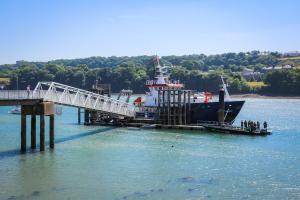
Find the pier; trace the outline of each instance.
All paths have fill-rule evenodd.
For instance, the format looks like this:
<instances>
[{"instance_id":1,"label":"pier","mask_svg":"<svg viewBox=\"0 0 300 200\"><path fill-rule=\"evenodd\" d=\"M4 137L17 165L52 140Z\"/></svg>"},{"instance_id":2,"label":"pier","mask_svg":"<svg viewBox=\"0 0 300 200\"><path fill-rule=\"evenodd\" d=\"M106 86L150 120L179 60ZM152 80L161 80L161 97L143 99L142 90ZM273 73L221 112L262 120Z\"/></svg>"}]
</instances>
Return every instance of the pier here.
<instances>
[{"instance_id":1,"label":"pier","mask_svg":"<svg viewBox=\"0 0 300 200\"><path fill-rule=\"evenodd\" d=\"M171 89L167 89L163 90L158 90L158 114L159 118L162 123L162 124L175 125L183 125L190 124L190 117L189 113L191 112L191 90Z\"/></svg>"},{"instance_id":2,"label":"pier","mask_svg":"<svg viewBox=\"0 0 300 200\"><path fill-rule=\"evenodd\" d=\"M129 104L129 97L126 100L126 102L114 99L110 97L110 87L107 87L105 90L94 87L91 92L54 82L39 82L33 91L14 91L4 90L0 91L0 106L6 106L21 105L21 152L26 152L27 141L26 140L26 116L31 115L31 149L36 149L36 117L40 116L40 151L45 151L45 117L49 117L49 133L50 149L54 149L55 139L54 133L55 127L55 104L63 105L78 108L78 123L81 124L81 113L84 113L84 125L106 125L148 128L176 129L191 130L208 131L234 134L249 135L254 135L261 136L271 134L267 129L257 130L250 130L240 127L233 126L224 122L225 110L225 103L224 98L225 94L224 89L220 89L219 96L218 121L213 124L206 123L192 124L190 119L191 107L191 90L182 90L177 88L158 90L158 105L156 110L156 114L153 118L143 117L136 117L137 108L133 105ZM130 96L133 91L125 90L126 94Z\"/></svg>"},{"instance_id":3,"label":"pier","mask_svg":"<svg viewBox=\"0 0 300 200\"><path fill-rule=\"evenodd\" d=\"M49 133L50 149L53 149L55 141L54 139L55 121L54 117L55 113L54 105L56 104L69 106L78 108L78 123L80 123L81 109L85 110L85 122L93 120L93 114L100 112L110 116L113 119L122 119L133 118L135 114L134 108L126 102L120 101L104 95L92 92L53 82L39 82L33 91L26 91L22 90L20 91L0 90L0 106L8 106L21 105L21 152L26 152L27 141L26 140L26 116L31 115L31 149L36 149L36 116L40 116L40 151L45 151L45 116L49 117L50 128Z\"/></svg>"},{"instance_id":4,"label":"pier","mask_svg":"<svg viewBox=\"0 0 300 200\"><path fill-rule=\"evenodd\" d=\"M158 116L157 119L153 118L143 117L136 118L131 122L126 124L126 126L131 127L136 127L146 129L151 129L155 128L160 129L171 129L192 130L214 132L214 133L246 135L255 136L264 136L272 134L266 127L264 129L256 128L246 128L234 126L230 123L225 123L225 91L222 87L219 91L218 111L217 112L218 117L218 121L209 122L205 121L195 124L191 123L190 119L191 107L191 90L184 90L172 88L173 89L158 90L158 103L157 112Z\"/></svg>"}]
</instances>

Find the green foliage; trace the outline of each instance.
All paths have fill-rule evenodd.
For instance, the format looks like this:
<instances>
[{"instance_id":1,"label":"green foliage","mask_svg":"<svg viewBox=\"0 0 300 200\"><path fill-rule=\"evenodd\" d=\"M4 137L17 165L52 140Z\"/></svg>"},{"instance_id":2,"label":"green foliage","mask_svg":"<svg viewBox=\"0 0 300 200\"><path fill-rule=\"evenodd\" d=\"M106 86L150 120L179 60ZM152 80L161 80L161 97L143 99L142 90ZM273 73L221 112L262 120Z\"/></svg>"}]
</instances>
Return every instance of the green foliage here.
<instances>
[{"instance_id":1,"label":"green foliage","mask_svg":"<svg viewBox=\"0 0 300 200\"><path fill-rule=\"evenodd\" d=\"M300 95L300 69L296 69L292 70L279 70L268 73L265 78L265 83L269 85L266 91L272 93L272 94L283 95Z\"/></svg>"},{"instance_id":2,"label":"green foliage","mask_svg":"<svg viewBox=\"0 0 300 200\"><path fill-rule=\"evenodd\" d=\"M18 76L20 88L24 89L28 85L35 86L38 81L54 81L81 88L90 89L97 79L99 83L110 83L114 92L128 88L133 89L135 93L144 93L145 89L144 85L147 79L153 78L154 74L154 67L153 56L119 57L111 56L113 57L93 57L82 59L65 59L50 61L45 63L39 62L29 62L23 61L13 65L0 65L0 76L5 77L11 77L10 88L16 88L16 80ZM245 80L241 77L241 71L246 67L258 70L266 66L274 65L287 60L282 60L279 53L275 52L267 53L261 53L257 51L242 53L229 53L217 55L206 55L202 54L196 55L172 56L165 56L160 59L161 64L172 65L171 72L171 78L175 80L180 80L185 84L186 88L195 90L217 92L221 83L220 76L223 75L229 84L229 89L231 93L261 92L293 94L299 94L299 70L273 72L266 75L265 80L268 87L254 88L249 86Z\"/></svg>"}]
</instances>

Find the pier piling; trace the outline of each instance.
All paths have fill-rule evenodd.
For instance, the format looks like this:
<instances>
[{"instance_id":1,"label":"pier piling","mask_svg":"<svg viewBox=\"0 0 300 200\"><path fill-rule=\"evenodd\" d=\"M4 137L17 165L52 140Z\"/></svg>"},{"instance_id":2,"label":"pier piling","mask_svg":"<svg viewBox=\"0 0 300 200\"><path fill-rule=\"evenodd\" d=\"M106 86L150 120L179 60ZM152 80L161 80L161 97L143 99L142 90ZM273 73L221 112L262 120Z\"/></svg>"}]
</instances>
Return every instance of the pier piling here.
<instances>
[{"instance_id":1,"label":"pier piling","mask_svg":"<svg viewBox=\"0 0 300 200\"><path fill-rule=\"evenodd\" d=\"M55 115L54 108L54 103L50 102L41 102L37 103L25 105L22 105L21 110L21 152L26 152L26 115L30 115L31 117L31 149L36 149L36 115L40 115L40 151L44 151L45 149L45 116L49 116L50 118L49 122L50 121L49 125L50 129L49 132L50 144L50 148L54 148L54 113Z\"/></svg>"},{"instance_id":2,"label":"pier piling","mask_svg":"<svg viewBox=\"0 0 300 200\"><path fill-rule=\"evenodd\" d=\"M22 113L21 116L21 151L22 153L26 152L26 115Z\"/></svg>"},{"instance_id":3,"label":"pier piling","mask_svg":"<svg viewBox=\"0 0 300 200\"><path fill-rule=\"evenodd\" d=\"M78 124L82 123L81 122L81 110L82 109L78 108Z\"/></svg>"},{"instance_id":4,"label":"pier piling","mask_svg":"<svg viewBox=\"0 0 300 200\"><path fill-rule=\"evenodd\" d=\"M224 124L224 115L225 109L224 94L225 96L224 91L224 90L222 87L219 92L219 103L218 118L219 124L222 125Z\"/></svg>"},{"instance_id":5,"label":"pier piling","mask_svg":"<svg viewBox=\"0 0 300 200\"><path fill-rule=\"evenodd\" d=\"M50 115L49 118L50 118L49 122L50 120L50 134L49 132L50 139L49 137L50 141L50 148L53 149L54 149L54 115Z\"/></svg>"},{"instance_id":6,"label":"pier piling","mask_svg":"<svg viewBox=\"0 0 300 200\"><path fill-rule=\"evenodd\" d=\"M191 92L189 89L188 94L188 98L187 96L188 100L188 109L187 114L188 112L188 119L187 117L188 122L186 123L191 124L191 113L190 115L191 111L191 100L190 102L191 96Z\"/></svg>"},{"instance_id":7,"label":"pier piling","mask_svg":"<svg viewBox=\"0 0 300 200\"><path fill-rule=\"evenodd\" d=\"M45 122L44 115L40 115L40 151L44 151L45 149Z\"/></svg>"},{"instance_id":8,"label":"pier piling","mask_svg":"<svg viewBox=\"0 0 300 200\"><path fill-rule=\"evenodd\" d=\"M31 116L31 149L36 149L36 116L37 115L33 114Z\"/></svg>"},{"instance_id":9,"label":"pier piling","mask_svg":"<svg viewBox=\"0 0 300 200\"><path fill-rule=\"evenodd\" d=\"M168 90L163 89L158 91L158 107L159 123L171 125L171 124L176 125L183 125L190 124L190 118L189 118L191 110L189 97L191 96L191 91L189 90L167 89Z\"/></svg>"},{"instance_id":10,"label":"pier piling","mask_svg":"<svg viewBox=\"0 0 300 200\"><path fill-rule=\"evenodd\" d=\"M90 123L90 111L87 109L85 109L84 112L84 123L85 125L89 125Z\"/></svg>"}]
</instances>

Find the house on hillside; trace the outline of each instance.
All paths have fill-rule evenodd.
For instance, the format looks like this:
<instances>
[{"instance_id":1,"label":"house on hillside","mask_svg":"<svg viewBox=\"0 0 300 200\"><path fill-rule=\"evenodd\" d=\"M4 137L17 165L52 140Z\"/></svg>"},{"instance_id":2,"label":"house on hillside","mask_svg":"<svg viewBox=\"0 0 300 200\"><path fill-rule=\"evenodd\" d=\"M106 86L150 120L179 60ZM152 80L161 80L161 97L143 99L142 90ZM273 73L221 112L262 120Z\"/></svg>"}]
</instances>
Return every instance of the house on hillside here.
<instances>
[{"instance_id":1,"label":"house on hillside","mask_svg":"<svg viewBox=\"0 0 300 200\"><path fill-rule=\"evenodd\" d=\"M244 68L242 72L242 76L248 81L254 81L261 80L262 78L263 73L252 70L253 69Z\"/></svg>"},{"instance_id":2,"label":"house on hillside","mask_svg":"<svg viewBox=\"0 0 300 200\"><path fill-rule=\"evenodd\" d=\"M286 57L295 57L300 56L300 52L298 51L292 51L284 53L283 52L283 56Z\"/></svg>"},{"instance_id":3,"label":"house on hillside","mask_svg":"<svg viewBox=\"0 0 300 200\"><path fill-rule=\"evenodd\" d=\"M290 65L285 65L281 66L277 65L278 66L274 66L266 67L262 68L262 72L265 73L270 72L268 71L280 70L284 69L286 70L290 70L296 68Z\"/></svg>"}]
</instances>

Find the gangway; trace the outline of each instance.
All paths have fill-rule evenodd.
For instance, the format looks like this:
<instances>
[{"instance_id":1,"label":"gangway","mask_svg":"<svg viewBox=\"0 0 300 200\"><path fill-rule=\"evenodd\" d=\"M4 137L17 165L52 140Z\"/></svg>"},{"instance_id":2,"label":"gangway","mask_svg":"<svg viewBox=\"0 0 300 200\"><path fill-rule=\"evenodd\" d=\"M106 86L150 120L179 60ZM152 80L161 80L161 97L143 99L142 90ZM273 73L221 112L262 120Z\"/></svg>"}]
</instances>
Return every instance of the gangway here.
<instances>
[{"instance_id":1,"label":"gangway","mask_svg":"<svg viewBox=\"0 0 300 200\"><path fill-rule=\"evenodd\" d=\"M33 91L29 93L29 92L23 90L21 91L14 91L4 90L0 91L0 99L14 100L35 99L42 99L42 101L49 101L57 104L75 107L98 111L106 112L107 113L125 117L135 117L135 107L126 102L121 101L116 99L98 94L88 91L70 86L55 82L38 82L38 83Z\"/></svg>"}]
</instances>

